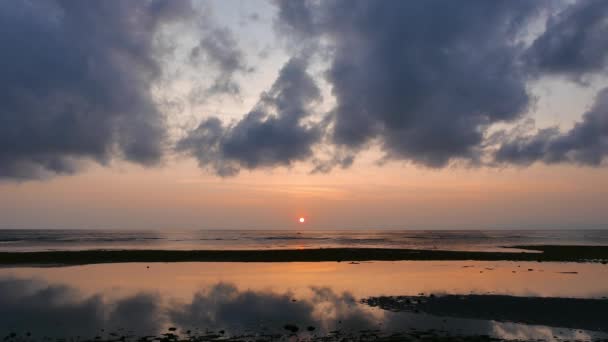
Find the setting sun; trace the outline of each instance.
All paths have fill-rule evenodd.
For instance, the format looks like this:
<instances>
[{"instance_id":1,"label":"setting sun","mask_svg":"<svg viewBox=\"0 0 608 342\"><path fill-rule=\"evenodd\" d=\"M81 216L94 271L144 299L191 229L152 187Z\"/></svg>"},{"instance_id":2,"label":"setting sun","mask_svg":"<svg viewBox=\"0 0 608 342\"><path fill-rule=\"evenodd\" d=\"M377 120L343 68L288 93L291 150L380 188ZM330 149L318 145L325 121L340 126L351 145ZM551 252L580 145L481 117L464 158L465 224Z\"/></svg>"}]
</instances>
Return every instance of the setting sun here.
<instances>
[{"instance_id":1,"label":"setting sun","mask_svg":"<svg viewBox=\"0 0 608 342\"><path fill-rule=\"evenodd\" d=\"M305 222L305 218L304 217L300 217L299 220L300 223L304 223Z\"/></svg>"}]
</instances>

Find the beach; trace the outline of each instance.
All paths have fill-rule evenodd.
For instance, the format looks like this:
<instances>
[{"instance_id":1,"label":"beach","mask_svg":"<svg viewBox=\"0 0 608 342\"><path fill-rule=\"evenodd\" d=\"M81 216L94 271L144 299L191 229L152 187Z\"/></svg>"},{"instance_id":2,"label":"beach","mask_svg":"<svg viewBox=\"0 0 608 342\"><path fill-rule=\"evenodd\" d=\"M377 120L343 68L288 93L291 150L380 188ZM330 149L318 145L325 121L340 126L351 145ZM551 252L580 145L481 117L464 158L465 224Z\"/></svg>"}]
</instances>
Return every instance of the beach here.
<instances>
[{"instance_id":1,"label":"beach","mask_svg":"<svg viewBox=\"0 0 608 342\"><path fill-rule=\"evenodd\" d=\"M608 263L608 246L552 246L512 246L503 252L444 251L440 250L399 249L377 248L348 248L256 250L103 250L69 251L11 252L0 252L0 264L9 265L72 265L102 263L141 262L308 262L335 261L339 262L372 261L427 260L523 261L554 262L589 262Z\"/></svg>"},{"instance_id":2,"label":"beach","mask_svg":"<svg viewBox=\"0 0 608 342\"><path fill-rule=\"evenodd\" d=\"M608 56L608 0L417 0L0 0L0 238L0 342L449 342L608 342Z\"/></svg>"},{"instance_id":3,"label":"beach","mask_svg":"<svg viewBox=\"0 0 608 342\"><path fill-rule=\"evenodd\" d=\"M83 237L76 234L23 233L16 237L4 232L8 247L0 252L0 333L8 341L62 340L67 337L97 341L460 341L576 341L603 341L608 339L606 312L608 308L608 245L592 245L586 240L570 240L571 245L548 245L541 242L568 241L555 233L530 233L536 238L509 233L510 239L526 243L500 246L493 238L483 240L484 232L468 233L469 244L457 234L436 232L432 243L445 249L425 249L429 241L416 248L394 248L396 240L404 247L422 233L394 232L353 235L346 241L347 233L244 232L244 242L231 240L236 233L200 233L205 240L195 247L203 248L219 238L230 241L232 249L217 248L192 250L170 247L145 234L130 233L127 239L119 232L87 233L86 238L91 247L76 249L70 243L82 243ZM307 248L290 248L284 244L308 242ZM264 241L269 248L253 249L256 240ZM163 249L145 249L152 245Z\"/></svg>"},{"instance_id":4,"label":"beach","mask_svg":"<svg viewBox=\"0 0 608 342\"><path fill-rule=\"evenodd\" d=\"M52 267L0 267L0 313L4 337L15 333L13 340L43 339L60 340L66 336L79 336L83 340L146 340L241 341L404 341L437 340L490 341L494 340L601 341L608 337L605 311L608 304L608 267L599 263L570 263L522 261L403 261L332 262L221 262L115 263Z\"/></svg>"}]
</instances>

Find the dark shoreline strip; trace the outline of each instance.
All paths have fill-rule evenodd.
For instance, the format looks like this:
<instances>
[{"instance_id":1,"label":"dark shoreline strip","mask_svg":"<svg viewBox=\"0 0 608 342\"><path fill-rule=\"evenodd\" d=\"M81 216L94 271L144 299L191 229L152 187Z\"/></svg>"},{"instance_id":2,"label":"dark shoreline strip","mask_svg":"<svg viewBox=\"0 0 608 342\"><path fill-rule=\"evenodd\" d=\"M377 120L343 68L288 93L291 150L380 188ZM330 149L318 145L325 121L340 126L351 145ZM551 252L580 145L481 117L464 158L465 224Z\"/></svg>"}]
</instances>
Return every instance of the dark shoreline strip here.
<instances>
[{"instance_id":1,"label":"dark shoreline strip","mask_svg":"<svg viewBox=\"0 0 608 342\"><path fill-rule=\"evenodd\" d=\"M17 252L0 252L0 265L32 265L37 266L94 264L99 263L144 262L310 262L333 261L393 261L404 260L421 261L428 260L445 261L449 260L498 261L529 261L578 262L608 262L608 246L512 246L510 247L539 251L543 253L511 252L488 252L394 249L368 248L339 248L290 250L193 250L189 251L167 250L97 250L73 251Z\"/></svg>"},{"instance_id":2,"label":"dark shoreline strip","mask_svg":"<svg viewBox=\"0 0 608 342\"><path fill-rule=\"evenodd\" d=\"M360 301L370 306L396 312L419 312L442 317L452 317L540 325L572 329L583 329L604 332L608 331L608 303L608 299L565 298L551 297L522 297L503 295L434 295L430 296L385 296L365 298Z\"/></svg>"}]
</instances>

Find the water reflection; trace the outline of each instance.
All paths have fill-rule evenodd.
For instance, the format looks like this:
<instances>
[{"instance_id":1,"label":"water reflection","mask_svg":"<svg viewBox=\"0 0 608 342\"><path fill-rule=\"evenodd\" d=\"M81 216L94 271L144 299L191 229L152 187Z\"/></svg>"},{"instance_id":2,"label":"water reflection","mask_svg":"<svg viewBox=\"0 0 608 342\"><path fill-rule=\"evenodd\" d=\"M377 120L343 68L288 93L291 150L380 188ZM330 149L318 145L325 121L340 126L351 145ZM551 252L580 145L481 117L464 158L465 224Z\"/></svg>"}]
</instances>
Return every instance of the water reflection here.
<instances>
[{"instance_id":1,"label":"water reflection","mask_svg":"<svg viewBox=\"0 0 608 342\"><path fill-rule=\"evenodd\" d=\"M39 280L6 278L0 280L0 333L8 336L12 332L59 338L80 336L89 338L119 333L133 336L156 335L173 325L178 326L180 331L210 329L223 331L228 335L251 333L285 333L285 325L297 326L299 330L311 330L318 334L326 334L331 330L358 330L377 326L376 319L371 311L359 305L354 297L347 293L337 294L327 288L311 288L311 297L297 300L291 292L277 293L266 291L241 291L233 284L220 283L196 292L190 301L185 302L174 298L164 298L156 294L144 292L113 300L103 294L84 296L74 288L62 285L51 285Z\"/></svg>"},{"instance_id":2,"label":"water reflection","mask_svg":"<svg viewBox=\"0 0 608 342\"><path fill-rule=\"evenodd\" d=\"M276 293L290 291L297 295L307 295L310 286L327 287L338 293L348 292L357 298L384 295L416 295L421 292L427 293L464 294L501 294L525 297L535 296L550 297L597 298L608 295L608 265L597 264L514 262L403 261L395 262L363 262L358 265L345 262L241 263L139 263L105 264L52 268L0 268L0 277L30 278L34 277L42 279L49 283L69 285L88 295L100 293L123 296L139 292L156 292L190 301L193 293L203 287L208 288L220 282L236 284L239 289L270 290Z\"/></svg>"},{"instance_id":3,"label":"water reflection","mask_svg":"<svg viewBox=\"0 0 608 342\"><path fill-rule=\"evenodd\" d=\"M394 333L421 335L420 331L435 334L491 335L500 337L551 338L555 336L565 339L599 337L606 336L594 332L489 321L494 317L464 315L451 305L447 305L448 318L429 309L425 312L395 312L377 309L360 303L358 299L349 292L338 292L328 287L309 287L306 295L285 291L239 289L235 284L219 283L202 288L186 300L156 293L143 291L117 298L103 293L86 295L71 286L50 284L41 280L18 278L0 278L0 334L10 337L12 332L17 337L38 340L45 336L53 338L98 338L106 340L134 339L147 335L160 335L170 329L170 335L211 335L223 338L230 336L273 336L277 338L305 339L332 336L338 340L345 336L378 335L388 336Z\"/></svg>"},{"instance_id":4,"label":"water reflection","mask_svg":"<svg viewBox=\"0 0 608 342\"><path fill-rule=\"evenodd\" d=\"M67 337L84 336L93 337L104 329L108 330L129 329L135 334L155 333L159 329L158 324L161 314L159 296L143 293L113 301L104 300L103 294L83 297L76 289L62 285L51 285L41 281L29 279L0 279L0 330L3 335L7 335L13 332L24 334L30 333L39 338L43 336L60 337Z\"/></svg>"}]
</instances>

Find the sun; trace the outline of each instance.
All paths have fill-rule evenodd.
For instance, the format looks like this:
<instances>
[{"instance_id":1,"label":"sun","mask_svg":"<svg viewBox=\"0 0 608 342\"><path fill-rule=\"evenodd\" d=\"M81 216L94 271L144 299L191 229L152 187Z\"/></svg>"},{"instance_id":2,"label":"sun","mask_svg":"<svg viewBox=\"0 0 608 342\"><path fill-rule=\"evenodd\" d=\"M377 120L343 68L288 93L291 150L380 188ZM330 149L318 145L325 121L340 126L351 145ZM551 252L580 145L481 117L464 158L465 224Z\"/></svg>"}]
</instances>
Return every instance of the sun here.
<instances>
[{"instance_id":1,"label":"sun","mask_svg":"<svg viewBox=\"0 0 608 342\"><path fill-rule=\"evenodd\" d=\"M300 223L304 223L305 222L305 218L304 217L300 217L299 220Z\"/></svg>"}]
</instances>

